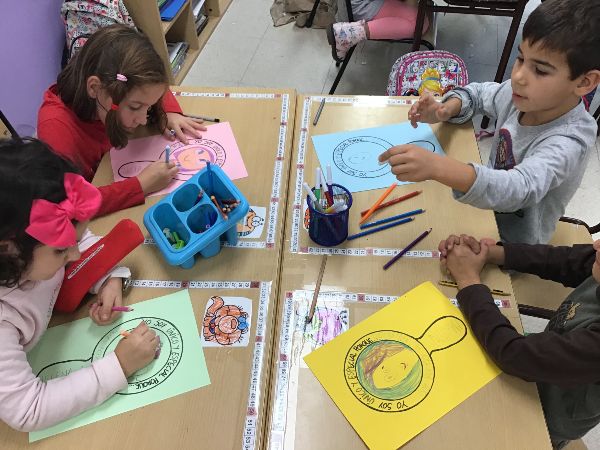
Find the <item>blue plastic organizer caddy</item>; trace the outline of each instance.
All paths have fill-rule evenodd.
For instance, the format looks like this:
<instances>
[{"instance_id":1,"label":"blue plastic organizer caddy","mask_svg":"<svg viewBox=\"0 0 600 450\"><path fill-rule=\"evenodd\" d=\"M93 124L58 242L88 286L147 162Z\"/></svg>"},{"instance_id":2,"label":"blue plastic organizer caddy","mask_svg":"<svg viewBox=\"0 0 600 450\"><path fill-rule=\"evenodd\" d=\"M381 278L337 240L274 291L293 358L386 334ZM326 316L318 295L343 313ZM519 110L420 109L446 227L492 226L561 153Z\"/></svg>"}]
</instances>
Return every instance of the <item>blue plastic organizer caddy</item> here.
<instances>
[{"instance_id":1,"label":"blue plastic organizer caddy","mask_svg":"<svg viewBox=\"0 0 600 450\"><path fill-rule=\"evenodd\" d=\"M163 199L148 209L144 216L144 224L160 249L168 263L186 268L192 268L195 262L195 255L199 253L204 257L214 256L220 251L222 239L234 246L238 241L237 225L245 216L249 209L249 203L220 167L211 165L209 170L205 168ZM223 218L211 200L211 194L220 200L234 199L240 201L239 205L227 214L227 221ZM177 233L186 245L179 249L174 249L162 230L166 228ZM205 193L198 199L201 188Z\"/></svg>"}]
</instances>

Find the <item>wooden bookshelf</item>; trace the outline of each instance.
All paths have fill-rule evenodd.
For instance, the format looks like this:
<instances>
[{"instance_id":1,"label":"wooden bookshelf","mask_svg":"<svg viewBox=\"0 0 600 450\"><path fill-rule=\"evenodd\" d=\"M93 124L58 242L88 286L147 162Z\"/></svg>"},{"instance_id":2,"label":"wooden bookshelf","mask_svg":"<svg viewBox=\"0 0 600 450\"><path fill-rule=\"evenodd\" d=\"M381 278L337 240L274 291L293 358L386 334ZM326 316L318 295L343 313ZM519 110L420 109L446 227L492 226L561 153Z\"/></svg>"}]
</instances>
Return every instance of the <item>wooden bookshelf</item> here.
<instances>
[{"instance_id":1,"label":"wooden bookshelf","mask_svg":"<svg viewBox=\"0 0 600 450\"><path fill-rule=\"evenodd\" d=\"M216 9L221 15L209 15L208 22L199 35L197 35L191 0L186 0L172 21L161 21L160 12L156 0L123 0L137 28L148 36L158 54L162 58L169 75L169 84L178 86L182 82L206 43L233 0L218 0L218 8L210 8L213 14ZM174 77L172 73L166 42L182 42L189 43L189 48L179 71ZM203 9L207 10L206 2Z\"/></svg>"}]
</instances>

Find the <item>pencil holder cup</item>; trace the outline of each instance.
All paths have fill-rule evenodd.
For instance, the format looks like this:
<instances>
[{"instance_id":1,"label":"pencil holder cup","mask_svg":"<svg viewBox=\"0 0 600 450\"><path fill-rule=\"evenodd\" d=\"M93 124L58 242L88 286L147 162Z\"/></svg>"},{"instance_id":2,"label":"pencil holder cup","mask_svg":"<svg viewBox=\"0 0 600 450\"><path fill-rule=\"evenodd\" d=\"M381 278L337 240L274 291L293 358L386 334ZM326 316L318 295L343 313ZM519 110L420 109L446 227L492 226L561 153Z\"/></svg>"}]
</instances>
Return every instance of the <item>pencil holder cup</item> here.
<instances>
[{"instance_id":1,"label":"pencil holder cup","mask_svg":"<svg viewBox=\"0 0 600 450\"><path fill-rule=\"evenodd\" d=\"M221 242L224 241L231 245L238 244L237 223L243 220L249 209L247 200L220 167L212 165L209 169L203 169L167 196L148 209L144 215L144 224L168 263L186 268L192 268L198 254L206 258L219 254L221 247ZM223 213L221 207L234 201L239 203L229 212Z\"/></svg>"},{"instance_id":2,"label":"pencil holder cup","mask_svg":"<svg viewBox=\"0 0 600 450\"><path fill-rule=\"evenodd\" d=\"M344 187L337 184L332 184L333 200L338 201L342 200L346 204L347 208L342 211L330 213L325 213L322 206L321 211L316 209L310 197L307 197L307 203L309 210L309 237L316 243L323 246L333 246L338 245L346 240L348 233L349 210L352 205L352 194Z\"/></svg>"}]
</instances>

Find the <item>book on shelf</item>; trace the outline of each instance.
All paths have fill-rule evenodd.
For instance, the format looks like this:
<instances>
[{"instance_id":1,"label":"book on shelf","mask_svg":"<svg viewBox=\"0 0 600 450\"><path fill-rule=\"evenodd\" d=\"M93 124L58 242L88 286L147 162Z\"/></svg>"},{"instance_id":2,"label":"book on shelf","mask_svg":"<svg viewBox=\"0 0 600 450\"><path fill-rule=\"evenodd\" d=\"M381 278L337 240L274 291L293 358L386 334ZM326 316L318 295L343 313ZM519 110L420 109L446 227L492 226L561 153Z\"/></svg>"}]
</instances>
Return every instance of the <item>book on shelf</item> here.
<instances>
[{"instance_id":1,"label":"book on shelf","mask_svg":"<svg viewBox=\"0 0 600 450\"><path fill-rule=\"evenodd\" d=\"M206 26L208 22L208 16L201 14L195 21L195 23L197 35L199 35Z\"/></svg>"},{"instance_id":2,"label":"book on shelf","mask_svg":"<svg viewBox=\"0 0 600 450\"><path fill-rule=\"evenodd\" d=\"M175 42L173 43L167 43L167 47L171 69L174 76L177 75L181 68L185 59L189 46L189 44L185 42Z\"/></svg>"},{"instance_id":3,"label":"book on shelf","mask_svg":"<svg viewBox=\"0 0 600 450\"><path fill-rule=\"evenodd\" d=\"M202 13L201 11L203 6L205 2L205 0L193 0L192 2L192 6L193 14L196 21L199 18Z\"/></svg>"}]
</instances>

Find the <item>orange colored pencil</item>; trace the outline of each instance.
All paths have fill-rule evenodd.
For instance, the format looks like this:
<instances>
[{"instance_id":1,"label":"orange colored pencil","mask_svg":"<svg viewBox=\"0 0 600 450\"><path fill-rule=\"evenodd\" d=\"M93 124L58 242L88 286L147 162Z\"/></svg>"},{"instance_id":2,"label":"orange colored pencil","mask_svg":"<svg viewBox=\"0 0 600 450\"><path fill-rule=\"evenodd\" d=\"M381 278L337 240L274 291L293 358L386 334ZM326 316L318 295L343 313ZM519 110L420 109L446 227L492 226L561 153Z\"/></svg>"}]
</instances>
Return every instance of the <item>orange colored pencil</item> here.
<instances>
[{"instance_id":1,"label":"orange colored pencil","mask_svg":"<svg viewBox=\"0 0 600 450\"><path fill-rule=\"evenodd\" d=\"M387 202L381 204L376 208L375 212L380 210L381 209L398 203L405 200L409 199L418 195L423 192L420 189L419 191L415 191ZM368 211L369 210L365 210L361 212L361 216L364 216Z\"/></svg>"},{"instance_id":2,"label":"orange colored pencil","mask_svg":"<svg viewBox=\"0 0 600 450\"><path fill-rule=\"evenodd\" d=\"M358 224L360 224L364 223L372 214L377 208L386 198L392 191L397 185L397 183L393 183L382 195L369 210L361 219Z\"/></svg>"}]
</instances>

